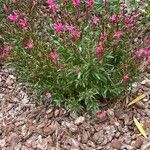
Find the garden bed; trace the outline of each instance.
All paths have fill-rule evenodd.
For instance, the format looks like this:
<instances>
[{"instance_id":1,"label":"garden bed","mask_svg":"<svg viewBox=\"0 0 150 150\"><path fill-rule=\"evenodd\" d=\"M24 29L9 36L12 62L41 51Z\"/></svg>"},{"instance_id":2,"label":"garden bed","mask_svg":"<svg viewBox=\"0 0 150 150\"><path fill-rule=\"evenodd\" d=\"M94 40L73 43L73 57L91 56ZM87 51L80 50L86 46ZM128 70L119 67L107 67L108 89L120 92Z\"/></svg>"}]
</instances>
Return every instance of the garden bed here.
<instances>
[{"instance_id":1,"label":"garden bed","mask_svg":"<svg viewBox=\"0 0 150 150\"><path fill-rule=\"evenodd\" d=\"M104 0L100 2L91 0L82 1L78 0L65 1L45 0L34 0L18 1L16 0L3 3L3 10L0 10L2 23L0 25L0 129L0 149L13 150L26 150L30 149L43 150L125 150L150 150L150 103L149 99L150 93L150 43L149 22L150 6L148 1L110 1Z\"/></svg>"},{"instance_id":2,"label":"garden bed","mask_svg":"<svg viewBox=\"0 0 150 150\"><path fill-rule=\"evenodd\" d=\"M7 66L3 66L0 72L0 123L0 148L3 150L35 150L33 149L40 150L115 150L113 149L122 150L150 150L150 119L150 104L149 97L145 97L141 102L128 108L123 107L121 103L117 104L113 107L102 110L108 115L104 118L100 118L94 119L85 113L80 116L76 113L69 113L64 109L58 108L54 108L51 104L47 104L38 106L34 101L32 96L28 92L27 87L22 83L17 82L18 78L13 75L11 70L9 70ZM143 73L143 81L135 86L131 95L135 97L144 93L150 91L150 74L146 73ZM148 137L147 140L140 134L135 125L133 121L133 117L136 117L143 125L145 130ZM130 101L134 97L129 97L128 97Z\"/></svg>"}]
</instances>

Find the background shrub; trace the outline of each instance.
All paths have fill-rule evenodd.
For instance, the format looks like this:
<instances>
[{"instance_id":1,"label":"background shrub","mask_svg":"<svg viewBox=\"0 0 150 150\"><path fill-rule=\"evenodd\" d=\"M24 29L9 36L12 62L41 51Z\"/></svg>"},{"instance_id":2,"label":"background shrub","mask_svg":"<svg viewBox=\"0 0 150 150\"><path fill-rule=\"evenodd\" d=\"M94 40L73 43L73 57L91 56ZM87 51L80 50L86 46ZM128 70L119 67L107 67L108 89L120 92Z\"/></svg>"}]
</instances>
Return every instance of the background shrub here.
<instances>
[{"instance_id":1,"label":"background shrub","mask_svg":"<svg viewBox=\"0 0 150 150\"><path fill-rule=\"evenodd\" d=\"M143 53L149 49L144 40L137 44L135 42L141 29L141 21L139 21L142 13L138 7L138 3L135 3L133 9L125 4L117 0L107 2L107 0L103 2L96 1L94 4L89 0L80 2L80 4L70 1L65 2L59 1L44 1L19 0L21 1L7 2L8 10L6 8L0 30L3 38L3 53L2 57L7 58L11 65L15 66L16 70L22 77L26 81L31 82L36 93L39 97L44 94L48 93L49 94L48 98L58 106L64 105L68 110L80 111L84 109L91 112L96 112L99 108L98 101L117 99L125 95L131 83L137 79L138 75L138 67L141 59L143 58ZM148 61L148 55L144 55L144 56ZM142 1L139 5L143 5ZM141 52L141 47L144 50Z\"/></svg>"}]
</instances>

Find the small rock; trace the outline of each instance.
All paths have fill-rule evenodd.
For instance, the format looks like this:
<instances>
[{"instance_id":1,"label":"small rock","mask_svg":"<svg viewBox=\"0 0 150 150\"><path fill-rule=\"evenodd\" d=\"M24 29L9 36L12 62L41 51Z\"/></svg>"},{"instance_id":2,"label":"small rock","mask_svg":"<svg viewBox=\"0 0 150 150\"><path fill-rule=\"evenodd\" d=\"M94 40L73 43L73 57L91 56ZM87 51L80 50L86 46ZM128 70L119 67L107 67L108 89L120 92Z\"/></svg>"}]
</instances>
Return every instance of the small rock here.
<instances>
[{"instance_id":1,"label":"small rock","mask_svg":"<svg viewBox=\"0 0 150 150\"><path fill-rule=\"evenodd\" d=\"M32 141L32 145L31 143L32 148L36 149L37 147L37 142L36 141Z\"/></svg>"},{"instance_id":2,"label":"small rock","mask_svg":"<svg viewBox=\"0 0 150 150\"><path fill-rule=\"evenodd\" d=\"M47 110L46 113L47 114L51 113L53 110L52 108L51 108Z\"/></svg>"},{"instance_id":3,"label":"small rock","mask_svg":"<svg viewBox=\"0 0 150 150\"><path fill-rule=\"evenodd\" d=\"M7 139L7 144L8 142L10 146L15 146L15 143L17 143L19 138L18 134L17 133L13 133L11 132Z\"/></svg>"},{"instance_id":4,"label":"small rock","mask_svg":"<svg viewBox=\"0 0 150 150\"><path fill-rule=\"evenodd\" d=\"M95 133L95 129L94 126L91 125L90 128L90 130L89 130L91 134L94 134Z\"/></svg>"},{"instance_id":5,"label":"small rock","mask_svg":"<svg viewBox=\"0 0 150 150\"><path fill-rule=\"evenodd\" d=\"M87 130L90 130L91 126L89 122L83 122L82 125L83 128ZM92 127L93 127L93 126L92 125Z\"/></svg>"},{"instance_id":6,"label":"small rock","mask_svg":"<svg viewBox=\"0 0 150 150\"><path fill-rule=\"evenodd\" d=\"M137 138L137 135L133 133L131 137L133 141L134 140Z\"/></svg>"},{"instance_id":7,"label":"small rock","mask_svg":"<svg viewBox=\"0 0 150 150\"><path fill-rule=\"evenodd\" d=\"M82 150L96 150L90 147L86 144L82 144L80 145L81 149Z\"/></svg>"},{"instance_id":8,"label":"small rock","mask_svg":"<svg viewBox=\"0 0 150 150\"><path fill-rule=\"evenodd\" d=\"M102 130L102 126L99 124L94 124L94 128L96 132L97 130L97 132L101 130Z\"/></svg>"},{"instance_id":9,"label":"small rock","mask_svg":"<svg viewBox=\"0 0 150 150\"><path fill-rule=\"evenodd\" d=\"M137 102L136 104L135 102L135 106L140 109L145 109L145 105L141 102Z\"/></svg>"},{"instance_id":10,"label":"small rock","mask_svg":"<svg viewBox=\"0 0 150 150\"><path fill-rule=\"evenodd\" d=\"M115 149L119 150L120 149L122 145L122 141L118 139L114 139L111 143L112 147Z\"/></svg>"},{"instance_id":11,"label":"small rock","mask_svg":"<svg viewBox=\"0 0 150 150\"><path fill-rule=\"evenodd\" d=\"M28 147L24 145L23 145L21 149L22 150L28 150L30 148Z\"/></svg>"},{"instance_id":12,"label":"small rock","mask_svg":"<svg viewBox=\"0 0 150 150\"><path fill-rule=\"evenodd\" d=\"M13 100L13 102L19 102L19 99L15 97L11 100Z\"/></svg>"},{"instance_id":13,"label":"small rock","mask_svg":"<svg viewBox=\"0 0 150 150\"><path fill-rule=\"evenodd\" d=\"M107 112L108 116L112 118L116 117L115 116L114 111L113 109L108 109Z\"/></svg>"},{"instance_id":14,"label":"small rock","mask_svg":"<svg viewBox=\"0 0 150 150\"><path fill-rule=\"evenodd\" d=\"M144 103L145 102L149 101L149 98L147 97L145 98L143 98Z\"/></svg>"},{"instance_id":15,"label":"small rock","mask_svg":"<svg viewBox=\"0 0 150 150\"><path fill-rule=\"evenodd\" d=\"M150 109L145 109L145 112L148 117L150 117Z\"/></svg>"},{"instance_id":16,"label":"small rock","mask_svg":"<svg viewBox=\"0 0 150 150\"><path fill-rule=\"evenodd\" d=\"M120 124L117 120L117 122L114 122L115 126L118 126L116 127L120 126Z\"/></svg>"},{"instance_id":17,"label":"small rock","mask_svg":"<svg viewBox=\"0 0 150 150\"><path fill-rule=\"evenodd\" d=\"M57 110L59 109L55 110L54 115L56 117L60 116L59 115L59 110Z\"/></svg>"},{"instance_id":18,"label":"small rock","mask_svg":"<svg viewBox=\"0 0 150 150\"><path fill-rule=\"evenodd\" d=\"M102 146L98 146L97 149L98 150L102 150L104 148Z\"/></svg>"},{"instance_id":19,"label":"small rock","mask_svg":"<svg viewBox=\"0 0 150 150\"><path fill-rule=\"evenodd\" d=\"M148 79L146 79L142 81L141 84L144 85L149 88L150 86L150 80Z\"/></svg>"},{"instance_id":20,"label":"small rock","mask_svg":"<svg viewBox=\"0 0 150 150\"><path fill-rule=\"evenodd\" d=\"M134 144L133 143L133 148L136 149L140 149L142 144L143 144L143 139L141 138L137 138Z\"/></svg>"},{"instance_id":21,"label":"small rock","mask_svg":"<svg viewBox=\"0 0 150 150\"><path fill-rule=\"evenodd\" d=\"M25 124L24 126L23 124L22 129L22 135L25 136L28 130L28 129Z\"/></svg>"},{"instance_id":22,"label":"small rock","mask_svg":"<svg viewBox=\"0 0 150 150\"><path fill-rule=\"evenodd\" d=\"M123 129L121 125L120 125L117 127L119 132L123 132Z\"/></svg>"},{"instance_id":23,"label":"small rock","mask_svg":"<svg viewBox=\"0 0 150 150\"><path fill-rule=\"evenodd\" d=\"M125 114L124 117L124 121L125 125L128 125L130 120L129 115Z\"/></svg>"},{"instance_id":24,"label":"small rock","mask_svg":"<svg viewBox=\"0 0 150 150\"><path fill-rule=\"evenodd\" d=\"M70 115L71 118L76 119L78 116L76 112L71 112Z\"/></svg>"},{"instance_id":25,"label":"small rock","mask_svg":"<svg viewBox=\"0 0 150 150\"><path fill-rule=\"evenodd\" d=\"M129 145L125 144L124 143L121 147L121 149L122 149L125 150L123 149L128 150L133 150L133 147Z\"/></svg>"},{"instance_id":26,"label":"small rock","mask_svg":"<svg viewBox=\"0 0 150 150\"><path fill-rule=\"evenodd\" d=\"M22 143L18 143L14 148L14 150L21 150L22 145L20 144Z\"/></svg>"},{"instance_id":27,"label":"small rock","mask_svg":"<svg viewBox=\"0 0 150 150\"><path fill-rule=\"evenodd\" d=\"M43 130L45 135L46 134L47 135L52 134L56 131L57 127L55 125L51 125L47 127L46 126Z\"/></svg>"},{"instance_id":28,"label":"small rock","mask_svg":"<svg viewBox=\"0 0 150 150\"><path fill-rule=\"evenodd\" d=\"M114 126L110 126L110 129L112 133L115 133L116 132L116 128Z\"/></svg>"},{"instance_id":29,"label":"small rock","mask_svg":"<svg viewBox=\"0 0 150 150\"><path fill-rule=\"evenodd\" d=\"M112 141L113 138L115 134L114 133L110 133L109 135L108 133L108 142Z\"/></svg>"},{"instance_id":30,"label":"small rock","mask_svg":"<svg viewBox=\"0 0 150 150\"><path fill-rule=\"evenodd\" d=\"M122 134L119 132L118 131L115 135L116 138L120 138L118 137Z\"/></svg>"},{"instance_id":31,"label":"small rock","mask_svg":"<svg viewBox=\"0 0 150 150\"><path fill-rule=\"evenodd\" d=\"M3 98L5 94L0 93L0 99L2 99Z\"/></svg>"},{"instance_id":32,"label":"small rock","mask_svg":"<svg viewBox=\"0 0 150 150\"><path fill-rule=\"evenodd\" d=\"M134 94L136 94L138 91L140 87L139 83L136 82L132 84L132 88L131 92Z\"/></svg>"},{"instance_id":33,"label":"small rock","mask_svg":"<svg viewBox=\"0 0 150 150\"><path fill-rule=\"evenodd\" d=\"M132 139L131 136L126 136L124 140L126 144L129 144L130 145Z\"/></svg>"},{"instance_id":34,"label":"small rock","mask_svg":"<svg viewBox=\"0 0 150 150\"><path fill-rule=\"evenodd\" d=\"M29 102L29 98L26 93L22 99L22 102L24 105L28 103Z\"/></svg>"},{"instance_id":35,"label":"small rock","mask_svg":"<svg viewBox=\"0 0 150 150\"><path fill-rule=\"evenodd\" d=\"M104 137L103 130L99 130L101 131L95 133L93 136L93 137L94 142L98 142L96 143L100 144L104 141Z\"/></svg>"},{"instance_id":36,"label":"small rock","mask_svg":"<svg viewBox=\"0 0 150 150\"><path fill-rule=\"evenodd\" d=\"M128 126L124 126L122 129L123 134L124 133L128 132Z\"/></svg>"},{"instance_id":37,"label":"small rock","mask_svg":"<svg viewBox=\"0 0 150 150\"><path fill-rule=\"evenodd\" d=\"M82 135L82 143L87 143L89 136L87 132L83 130Z\"/></svg>"},{"instance_id":38,"label":"small rock","mask_svg":"<svg viewBox=\"0 0 150 150\"><path fill-rule=\"evenodd\" d=\"M98 144L102 144L103 142L103 146L104 145L106 141L104 137L99 137L99 138L97 142ZM105 140L105 141L104 142L104 140Z\"/></svg>"},{"instance_id":39,"label":"small rock","mask_svg":"<svg viewBox=\"0 0 150 150\"><path fill-rule=\"evenodd\" d=\"M150 129L150 120L145 120L144 123L144 128L149 129Z\"/></svg>"},{"instance_id":40,"label":"small rock","mask_svg":"<svg viewBox=\"0 0 150 150\"><path fill-rule=\"evenodd\" d=\"M77 118L74 123L77 125L81 124L85 121L85 117L81 116Z\"/></svg>"},{"instance_id":41,"label":"small rock","mask_svg":"<svg viewBox=\"0 0 150 150\"><path fill-rule=\"evenodd\" d=\"M75 139L71 138L70 141L70 145L75 148L78 148L79 146L79 142Z\"/></svg>"},{"instance_id":42,"label":"small rock","mask_svg":"<svg viewBox=\"0 0 150 150\"><path fill-rule=\"evenodd\" d=\"M95 148L95 146L94 142L90 141L88 141L87 144L88 145L93 148Z\"/></svg>"},{"instance_id":43,"label":"small rock","mask_svg":"<svg viewBox=\"0 0 150 150\"><path fill-rule=\"evenodd\" d=\"M122 110L118 109L119 110L115 110L115 116L120 119L122 119L124 114L124 112Z\"/></svg>"},{"instance_id":44,"label":"small rock","mask_svg":"<svg viewBox=\"0 0 150 150\"><path fill-rule=\"evenodd\" d=\"M16 123L15 121L15 126L17 126L17 127L22 125L26 123L23 121L17 121Z\"/></svg>"},{"instance_id":45,"label":"small rock","mask_svg":"<svg viewBox=\"0 0 150 150\"><path fill-rule=\"evenodd\" d=\"M141 147L141 150L149 150L150 148L150 142L148 142L144 143Z\"/></svg>"},{"instance_id":46,"label":"small rock","mask_svg":"<svg viewBox=\"0 0 150 150\"><path fill-rule=\"evenodd\" d=\"M145 70L149 75L150 73L150 66L147 66Z\"/></svg>"},{"instance_id":47,"label":"small rock","mask_svg":"<svg viewBox=\"0 0 150 150\"><path fill-rule=\"evenodd\" d=\"M105 136L104 135L104 139L101 145L102 145L102 146L107 144L109 142L107 137Z\"/></svg>"},{"instance_id":48,"label":"small rock","mask_svg":"<svg viewBox=\"0 0 150 150\"><path fill-rule=\"evenodd\" d=\"M0 147L4 147L6 142L5 139L1 139L0 142Z\"/></svg>"},{"instance_id":49,"label":"small rock","mask_svg":"<svg viewBox=\"0 0 150 150\"><path fill-rule=\"evenodd\" d=\"M77 148L71 147L71 150L80 150Z\"/></svg>"},{"instance_id":50,"label":"small rock","mask_svg":"<svg viewBox=\"0 0 150 150\"><path fill-rule=\"evenodd\" d=\"M9 75L6 81L6 83L9 87L10 86L14 83L15 78L16 79L13 75Z\"/></svg>"},{"instance_id":51,"label":"small rock","mask_svg":"<svg viewBox=\"0 0 150 150\"><path fill-rule=\"evenodd\" d=\"M66 109L63 109L62 107L60 115L61 114L62 115L66 115L67 113Z\"/></svg>"},{"instance_id":52,"label":"small rock","mask_svg":"<svg viewBox=\"0 0 150 150\"><path fill-rule=\"evenodd\" d=\"M72 123L66 123L66 125L69 129L70 131L74 133L75 132L78 130L78 127Z\"/></svg>"}]
</instances>

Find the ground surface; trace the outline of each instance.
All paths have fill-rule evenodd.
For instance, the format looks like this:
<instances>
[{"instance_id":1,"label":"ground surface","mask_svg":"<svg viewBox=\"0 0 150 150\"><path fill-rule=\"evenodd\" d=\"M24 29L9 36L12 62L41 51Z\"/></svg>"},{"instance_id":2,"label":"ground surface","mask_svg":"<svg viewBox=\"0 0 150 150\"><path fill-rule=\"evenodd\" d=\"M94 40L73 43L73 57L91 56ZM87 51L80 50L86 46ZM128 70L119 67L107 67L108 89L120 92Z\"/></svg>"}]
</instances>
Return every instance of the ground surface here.
<instances>
[{"instance_id":1,"label":"ground surface","mask_svg":"<svg viewBox=\"0 0 150 150\"><path fill-rule=\"evenodd\" d=\"M103 120L98 119L94 121L87 115L79 116L74 113L68 113L63 109L58 109L54 108L48 104L37 106L32 98L28 93L25 86L21 83L18 83L16 78L7 67L2 67L0 70L0 150L116 150L114 149L123 150L150 150L150 104L149 95L141 102L129 108L123 108L119 105L105 110L107 117ZM150 74L144 73L143 81L140 83L134 84L133 95L135 97L146 92L150 91ZM142 137L135 126L133 121L133 117L136 117L143 125L146 131L148 136L147 140ZM132 96L128 98L131 99Z\"/></svg>"}]
</instances>

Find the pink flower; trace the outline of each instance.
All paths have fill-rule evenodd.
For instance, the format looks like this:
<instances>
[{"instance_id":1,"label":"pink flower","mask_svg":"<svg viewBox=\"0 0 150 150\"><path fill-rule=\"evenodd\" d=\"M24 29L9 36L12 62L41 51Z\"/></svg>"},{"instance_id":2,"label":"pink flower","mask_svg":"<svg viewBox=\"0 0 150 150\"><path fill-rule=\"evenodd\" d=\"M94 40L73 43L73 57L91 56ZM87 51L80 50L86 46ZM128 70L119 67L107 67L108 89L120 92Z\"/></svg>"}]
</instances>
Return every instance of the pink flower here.
<instances>
[{"instance_id":1,"label":"pink flower","mask_svg":"<svg viewBox=\"0 0 150 150\"><path fill-rule=\"evenodd\" d=\"M49 92L48 91L45 95L48 99L52 97L52 94Z\"/></svg>"},{"instance_id":2,"label":"pink flower","mask_svg":"<svg viewBox=\"0 0 150 150\"><path fill-rule=\"evenodd\" d=\"M77 40L80 36L80 32L76 29L73 29L73 31L72 29L70 33L73 38Z\"/></svg>"},{"instance_id":3,"label":"pink flower","mask_svg":"<svg viewBox=\"0 0 150 150\"><path fill-rule=\"evenodd\" d=\"M128 81L129 79L129 75L127 74L125 75L124 75L121 81L122 83Z\"/></svg>"},{"instance_id":4,"label":"pink flower","mask_svg":"<svg viewBox=\"0 0 150 150\"><path fill-rule=\"evenodd\" d=\"M146 41L146 45L147 43L150 47L150 39L149 39L147 40Z\"/></svg>"},{"instance_id":5,"label":"pink flower","mask_svg":"<svg viewBox=\"0 0 150 150\"><path fill-rule=\"evenodd\" d=\"M141 50L137 50L135 53L135 57L137 58L140 58L143 54L144 53L144 49L139 49Z\"/></svg>"},{"instance_id":6,"label":"pink flower","mask_svg":"<svg viewBox=\"0 0 150 150\"><path fill-rule=\"evenodd\" d=\"M65 26L68 31L70 32L74 29L73 25L67 25Z\"/></svg>"},{"instance_id":7,"label":"pink flower","mask_svg":"<svg viewBox=\"0 0 150 150\"><path fill-rule=\"evenodd\" d=\"M18 20L19 16L20 15L16 12L12 12L14 13L9 14L8 19L11 21L16 22Z\"/></svg>"},{"instance_id":8,"label":"pink flower","mask_svg":"<svg viewBox=\"0 0 150 150\"><path fill-rule=\"evenodd\" d=\"M76 40L80 37L80 33L79 30L75 29L76 28L72 25L67 25L65 26L66 28L69 32L73 39L74 38Z\"/></svg>"},{"instance_id":9,"label":"pink flower","mask_svg":"<svg viewBox=\"0 0 150 150\"><path fill-rule=\"evenodd\" d=\"M24 44L26 45L28 49L32 49L33 47L33 42L32 41L28 41Z\"/></svg>"},{"instance_id":10,"label":"pink flower","mask_svg":"<svg viewBox=\"0 0 150 150\"><path fill-rule=\"evenodd\" d=\"M124 34L120 31L116 31L114 36L119 39L120 39L120 37Z\"/></svg>"},{"instance_id":11,"label":"pink flower","mask_svg":"<svg viewBox=\"0 0 150 150\"><path fill-rule=\"evenodd\" d=\"M100 41L97 48L96 49L96 53L98 61L99 60L102 58L104 48L103 50L103 47L102 42Z\"/></svg>"},{"instance_id":12,"label":"pink flower","mask_svg":"<svg viewBox=\"0 0 150 150\"><path fill-rule=\"evenodd\" d=\"M99 18L94 15L92 19L93 19L93 24L96 25L98 24L99 20Z\"/></svg>"},{"instance_id":13,"label":"pink flower","mask_svg":"<svg viewBox=\"0 0 150 150\"><path fill-rule=\"evenodd\" d=\"M63 24L58 22L59 23L54 23L54 28L57 33L59 33L63 32L64 26Z\"/></svg>"},{"instance_id":14,"label":"pink flower","mask_svg":"<svg viewBox=\"0 0 150 150\"><path fill-rule=\"evenodd\" d=\"M125 21L126 24L132 24L134 21L133 17L131 16L126 16Z\"/></svg>"},{"instance_id":15,"label":"pink flower","mask_svg":"<svg viewBox=\"0 0 150 150\"><path fill-rule=\"evenodd\" d=\"M117 16L116 15L112 15L111 17L111 21L112 23L116 23L117 21Z\"/></svg>"},{"instance_id":16,"label":"pink flower","mask_svg":"<svg viewBox=\"0 0 150 150\"><path fill-rule=\"evenodd\" d=\"M8 44L4 45L4 46L2 50L3 51L2 56L4 57L8 57L9 54L12 47Z\"/></svg>"},{"instance_id":17,"label":"pink flower","mask_svg":"<svg viewBox=\"0 0 150 150\"><path fill-rule=\"evenodd\" d=\"M52 10L54 12L56 12L57 9L56 2L55 0L47 0L47 3L51 11Z\"/></svg>"},{"instance_id":18,"label":"pink flower","mask_svg":"<svg viewBox=\"0 0 150 150\"><path fill-rule=\"evenodd\" d=\"M56 1L54 0L47 0L47 4L50 5L55 5L56 3Z\"/></svg>"},{"instance_id":19,"label":"pink flower","mask_svg":"<svg viewBox=\"0 0 150 150\"><path fill-rule=\"evenodd\" d=\"M97 117L101 122L106 120L107 118L106 112L104 111L99 111L101 112L97 112L96 115Z\"/></svg>"},{"instance_id":20,"label":"pink flower","mask_svg":"<svg viewBox=\"0 0 150 150\"><path fill-rule=\"evenodd\" d=\"M3 8L6 13L8 10L8 5L7 4L3 4Z\"/></svg>"},{"instance_id":21,"label":"pink flower","mask_svg":"<svg viewBox=\"0 0 150 150\"><path fill-rule=\"evenodd\" d=\"M86 0L85 3L86 3L86 7L87 9L91 9L92 8L94 4L94 0Z\"/></svg>"},{"instance_id":22,"label":"pink flower","mask_svg":"<svg viewBox=\"0 0 150 150\"><path fill-rule=\"evenodd\" d=\"M125 26L128 28L132 27L134 23L134 18L131 16L126 16L125 19Z\"/></svg>"},{"instance_id":23,"label":"pink flower","mask_svg":"<svg viewBox=\"0 0 150 150\"><path fill-rule=\"evenodd\" d=\"M21 19L19 20L19 24L23 29L27 29L28 28L28 24L27 23L26 18Z\"/></svg>"},{"instance_id":24,"label":"pink flower","mask_svg":"<svg viewBox=\"0 0 150 150\"><path fill-rule=\"evenodd\" d=\"M73 25L67 25L65 26L66 28L69 32L72 37L77 40L80 36L80 32L76 29L75 28Z\"/></svg>"},{"instance_id":25,"label":"pink flower","mask_svg":"<svg viewBox=\"0 0 150 150\"><path fill-rule=\"evenodd\" d=\"M54 60L57 60L59 58L59 54L55 51L52 51L49 55L50 58Z\"/></svg>"},{"instance_id":26,"label":"pink flower","mask_svg":"<svg viewBox=\"0 0 150 150\"><path fill-rule=\"evenodd\" d=\"M35 5L37 1L38 0L32 0L33 5Z\"/></svg>"},{"instance_id":27,"label":"pink flower","mask_svg":"<svg viewBox=\"0 0 150 150\"><path fill-rule=\"evenodd\" d=\"M146 56L150 56L150 49L146 49L145 51L144 49L144 55Z\"/></svg>"},{"instance_id":28,"label":"pink flower","mask_svg":"<svg viewBox=\"0 0 150 150\"><path fill-rule=\"evenodd\" d=\"M107 40L108 34L105 32L101 35L100 40L100 41L104 41L106 38Z\"/></svg>"},{"instance_id":29,"label":"pink flower","mask_svg":"<svg viewBox=\"0 0 150 150\"><path fill-rule=\"evenodd\" d=\"M80 0L72 0L72 3L74 7L78 8L80 5Z\"/></svg>"}]
</instances>

